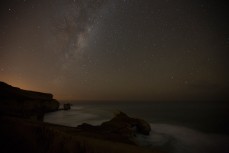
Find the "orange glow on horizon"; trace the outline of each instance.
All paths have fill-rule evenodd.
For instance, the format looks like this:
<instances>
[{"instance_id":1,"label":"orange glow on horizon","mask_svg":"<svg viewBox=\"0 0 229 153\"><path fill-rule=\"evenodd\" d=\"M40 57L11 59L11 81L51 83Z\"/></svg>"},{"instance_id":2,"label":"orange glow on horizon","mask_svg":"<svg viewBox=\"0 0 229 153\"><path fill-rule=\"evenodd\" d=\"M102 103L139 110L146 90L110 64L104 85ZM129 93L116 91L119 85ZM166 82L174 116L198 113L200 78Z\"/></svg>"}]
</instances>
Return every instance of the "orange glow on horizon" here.
<instances>
[{"instance_id":1,"label":"orange glow on horizon","mask_svg":"<svg viewBox=\"0 0 229 153\"><path fill-rule=\"evenodd\" d=\"M5 82L8 84L14 87L17 87L21 89L28 90L33 90L31 86L28 86L30 85L24 82L21 82L17 80L13 80L15 81L11 81Z\"/></svg>"}]
</instances>

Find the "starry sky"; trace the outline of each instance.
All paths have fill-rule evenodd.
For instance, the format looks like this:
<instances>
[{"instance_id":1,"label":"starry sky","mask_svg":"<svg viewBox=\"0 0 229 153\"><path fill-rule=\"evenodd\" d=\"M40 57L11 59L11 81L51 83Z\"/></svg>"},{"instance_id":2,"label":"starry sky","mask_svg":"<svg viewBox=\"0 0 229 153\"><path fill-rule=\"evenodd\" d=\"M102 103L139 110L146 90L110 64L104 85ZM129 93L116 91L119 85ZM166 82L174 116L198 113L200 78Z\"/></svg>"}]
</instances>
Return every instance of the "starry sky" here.
<instances>
[{"instance_id":1,"label":"starry sky","mask_svg":"<svg viewBox=\"0 0 229 153\"><path fill-rule=\"evenodd\" d=\"M57 100L136 100L157 101L180 100L185 101L228 100L229 82L228 62L229 40L229 21L228 5L222 1L214 0L38 0L1 0L0 5L1 9L0 18L0 80L20 88L52 93Z\"/></svg>"}]
</instances>

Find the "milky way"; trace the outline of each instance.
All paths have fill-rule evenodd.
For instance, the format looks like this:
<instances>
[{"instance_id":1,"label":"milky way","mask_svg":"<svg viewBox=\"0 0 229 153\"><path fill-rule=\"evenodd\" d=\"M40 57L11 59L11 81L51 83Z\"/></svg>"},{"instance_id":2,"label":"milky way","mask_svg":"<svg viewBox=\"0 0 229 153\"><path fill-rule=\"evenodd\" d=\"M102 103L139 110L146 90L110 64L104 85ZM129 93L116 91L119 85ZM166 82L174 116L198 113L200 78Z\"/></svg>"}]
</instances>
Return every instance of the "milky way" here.
<instances>
[{"instance_id":1,"label":"milky way","mask_svg":"<svg viewBox=\"0 0 229 153\"><path fill-rule=\"evenodd\" d=\"M0 80L22 88L54 93L56 99L97 100L148 100L152 101L163 100L210 100L227 99L229 86L228 73L229 28L227 5L223 3L213 0L206 2L202 0L198 1L146 0L45 0L38 1L32 0L10 0L1 2L0 49Z\"/></svg>"}]
</instances>

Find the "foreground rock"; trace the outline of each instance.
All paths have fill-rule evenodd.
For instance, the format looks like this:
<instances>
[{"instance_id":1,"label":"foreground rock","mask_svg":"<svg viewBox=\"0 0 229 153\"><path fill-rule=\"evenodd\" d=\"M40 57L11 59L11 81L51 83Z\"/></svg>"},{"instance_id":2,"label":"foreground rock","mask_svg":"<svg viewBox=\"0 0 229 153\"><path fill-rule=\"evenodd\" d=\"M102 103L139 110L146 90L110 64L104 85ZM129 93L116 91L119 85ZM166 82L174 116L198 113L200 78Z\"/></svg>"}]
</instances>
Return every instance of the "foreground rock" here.
<instances>
[{"instance_id":1,"label":"foreground rock","mask_svg":"<svg viewBox=\"0 0 229 153\"><path fill-rule=\"evenodd\" d=\"M0 82L0 114L4 115L17 116L17 117L30 118L41 120L43 119L44 113L45 113L58 110L59 106L59 102L54 99L52 94L50 94L38 92L26 90L11 86L3 82Z\"/></svg>"},{"instance_id":2,"label":"foreground rock","mask_svg":"<svg viewBox=\"0 0 229 153\"><path fill-rule=\"evenodd\" d=\"M134 141L134 137L138 134L149 135L151 130L151 128L149 124L146 121L139 119L132 118L126 115L125 113L121 112L114 117L114 118L109 121L103 123L99 126L93 126L89 124L85 123L81 125L80 125L76 128L79 129L88 133L92 136L94 135L96 137L102 137L109 140L113 140L126 143L132 144L136 143Z\"/></svg>"},{"instance_id":3,"label":"foreground rock","mask_svg":"<svg viewBox=\"0 0 229 153\"><path fill-rule=\"evenodd\" d=\"M85 133L75 128L57 125L36 121L20 118L0 116L0 124L1 122L0 131L0 147L2 153L14 153L18 152L29 153L161 153L161 151L151 150L134 145L129 144L120 142L109 141L100 137L101 138L96 138L91 135Z\"/></svg>"}]
</instances>

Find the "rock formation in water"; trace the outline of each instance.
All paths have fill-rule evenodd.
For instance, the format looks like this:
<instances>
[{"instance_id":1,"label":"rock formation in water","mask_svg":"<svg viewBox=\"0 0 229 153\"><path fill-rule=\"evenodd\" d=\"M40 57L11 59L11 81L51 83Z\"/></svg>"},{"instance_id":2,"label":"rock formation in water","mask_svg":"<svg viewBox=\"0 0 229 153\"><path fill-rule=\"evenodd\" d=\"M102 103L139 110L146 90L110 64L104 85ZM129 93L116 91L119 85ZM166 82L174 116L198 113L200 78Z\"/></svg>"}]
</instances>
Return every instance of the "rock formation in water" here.
<instances>
[{"instance_id":1,"label":"rock formation in water","mask_svg":"<svg viewBox=\"0 0 229 153\"><path fill-rule=\"evenodd\" d=\"M85 123L81 125L80 125L76 128L79 129L88 132L86 133L91 133L91 136L100 137L110 140L115 140L121 142L133 144L135 143L134 140L135 135L138 134L149 135L151 130L150 124L145 121L140 119L138 119L132 118L126 115L125 113L121 112L114 117L114 118L109 121L103 123L99 126L95 126Z\"/></svg>"},{"instance_id":2,"label":"rock formation in water","mask_svg":"<svg viewBox=\"0 0 229 153\"><path fill-rule=\"evenodd\" d=\"M54 99L52 94L50 94L38 92L26 90L11 86L3 82L0 82L0 114L4 115L19 116L17 117L32 118L42 120L44 113L45 113L58 110L59 106L59 103Z\"/></svg>"},{"instance_id":3,"label":"rock formation in water","mask_svg":"<svg viewBox=\"0 0 229 153\"><path fill-rule=\"evenodd\" d=\"M69 103L67 103L63 105L63 110L70 110L71 108L71 104Z\"/></svg>"}]
</instances>

